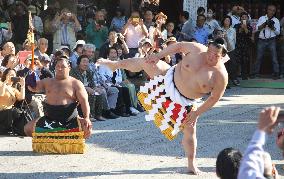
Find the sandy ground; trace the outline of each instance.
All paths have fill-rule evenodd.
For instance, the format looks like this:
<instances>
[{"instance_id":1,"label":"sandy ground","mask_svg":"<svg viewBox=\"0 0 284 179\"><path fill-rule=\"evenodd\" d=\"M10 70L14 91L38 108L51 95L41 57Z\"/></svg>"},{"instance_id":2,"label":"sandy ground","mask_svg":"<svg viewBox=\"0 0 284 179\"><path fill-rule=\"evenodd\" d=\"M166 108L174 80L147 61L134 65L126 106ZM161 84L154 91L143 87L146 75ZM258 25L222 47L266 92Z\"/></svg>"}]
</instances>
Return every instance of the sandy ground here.
<instances>
[{"instance_id":1,"label":"sandy ground","mask_svg":"<svg viewBox=\"0 0 284 179\"><path fill-rule=\"evenodd\" d=\"M271 89L233 88L228 90L223 98L216 106L201 117L198 122L197 129L198 144L197 157L197 162L199 167L204 173L200 176L192 176L185 173L187 162L180 144L182 136L181 133L178 138L171 142L164 138L152 122L145 122L143 112L135 117L110 120L103 122L95 122L92 137L86 141L88 148L86 154L68 155L45 155L32 152L31 143L31 138L25 137L0 137L0 178L46 178L50 179L55 178L164 178L216 178L215 171L215 167L216 157L221 150L227 147L234 147L244 151L256 127L258 113L262 108L273 104L282 106L284 108L284 89ZM269 152L281 175L284 174L283 168L284 164L283 158L280 152L275 145L275 134L268 137L265 148Z\"/></svg>"}]
</instances>

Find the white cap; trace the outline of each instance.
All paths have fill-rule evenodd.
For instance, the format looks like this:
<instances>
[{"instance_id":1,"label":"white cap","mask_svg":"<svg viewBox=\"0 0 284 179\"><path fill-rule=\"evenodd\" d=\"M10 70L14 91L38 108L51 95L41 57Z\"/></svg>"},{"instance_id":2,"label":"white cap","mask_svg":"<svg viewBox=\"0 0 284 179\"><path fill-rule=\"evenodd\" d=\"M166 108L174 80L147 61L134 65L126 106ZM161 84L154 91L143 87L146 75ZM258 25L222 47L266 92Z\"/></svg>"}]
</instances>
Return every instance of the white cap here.
<instances>
[{"instance_id":1,"label":"white cap","mask_svg":"<svg viewBox=\"0 0 284 179\"><path fill-rule=\"evenodd\" d=\"M84 40L78 40L74 46L72 50L73 50L79 45L85 45L86 44Z\"/></svg>"}]
</instances>

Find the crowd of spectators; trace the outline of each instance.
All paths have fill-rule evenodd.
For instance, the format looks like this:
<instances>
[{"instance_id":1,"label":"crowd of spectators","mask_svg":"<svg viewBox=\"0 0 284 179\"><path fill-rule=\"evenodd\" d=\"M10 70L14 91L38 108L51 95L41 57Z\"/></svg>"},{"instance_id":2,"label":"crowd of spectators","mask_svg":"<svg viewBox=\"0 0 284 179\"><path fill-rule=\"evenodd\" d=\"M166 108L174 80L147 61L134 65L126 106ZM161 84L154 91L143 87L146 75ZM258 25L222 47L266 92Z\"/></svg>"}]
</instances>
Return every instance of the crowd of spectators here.
<instances>
[{"instance_id":1,"label":"crowd of spectators","mask_svg":"<svg viewBox=\"0 0 284 179\"><path fill-rule=\"evenodd\" d=\"M176 24L167 20L167 15L154 9L142 7L141 11L137 10L132 11L130 17L125 16L123 8L117 8L114 17L107 17L106 9L96 11L93 17L89 17L86 26L81 25L76 15L66 8L60 7L58 2L51 4L46 10L40 11L34 4L27 4L21 1L8 1L1 5L0 16L0 43L1 47L0 66L0 135L10 132L11 122L22 116L22 104L16 102L24 100L27 108L31 109L32 117L36 118L42 115L41 103L45 95L33 93L30 89L35 86L34 79L54 78L54 70L57 59L62 58L69 59L71 71L70 75L83 83L88 94L92 120L103 121L107 119L114 119L120 116L125 117L136 115L143 110L136 97L137 87L146 82L149 78L145 72L133 73L119 69L113 72L108 67L96 65L96 59L101 58L107 58L114 61L132 57L143 58L150 54L158 52L174 43L184 41L201 43L207 45L210 40L221 37L224 39L230 59L225 64L232 84L238 86L241 80L258 77L265 50L270 50L273 67L273 79L279 79L284 72L284 65L283 54L277 55L276 46L276 38L283 33L284 18L279 21L274 15L277 8L273 5L268 5L266 15L259 18L256 28L257 57L255 66L250 67L250 57L249 48L253 39L253 29L250 23L250 15L240 6L233 6L231 12L222 19L214 19L214 9L205 10L202 6L197 11L197 21L193 22L187 11L180 12L180 23ZM239 178L248 178L253 174L260 176L264 176L264 159L271 162L270 157L257 158L257 165L249 166L250 155L255 155L253 151L263 151L262 146L265 142L264 136L271 128L266 127L275 123L275 119L266 115L278 109L268 108L261 113L259 126L244 156L244 160L241 165L242 154L237 149L229 148L222 150L217 158L217 175L221 178L237 178L239 166L241 170ZM30 27L28 11L32 13L32 23L36 41L35 45L34 70L30 68L32 59L31 55L26 55L32 48L27 39L27 34ZM176 65L182 58L184 54L174 54L162 59L171 65ZM264 123L264 118L269 118L272 123ZM131 82L133 78L138 79L138 83ZM79 114L83 112L78 105ZM269 174L271 175L272 169L268 168ZM279 146L283 147L280 139ZM24 54L24 59L20 59ZM268 156L264 152L263 156Z\"/></svg>"}]
</instances>

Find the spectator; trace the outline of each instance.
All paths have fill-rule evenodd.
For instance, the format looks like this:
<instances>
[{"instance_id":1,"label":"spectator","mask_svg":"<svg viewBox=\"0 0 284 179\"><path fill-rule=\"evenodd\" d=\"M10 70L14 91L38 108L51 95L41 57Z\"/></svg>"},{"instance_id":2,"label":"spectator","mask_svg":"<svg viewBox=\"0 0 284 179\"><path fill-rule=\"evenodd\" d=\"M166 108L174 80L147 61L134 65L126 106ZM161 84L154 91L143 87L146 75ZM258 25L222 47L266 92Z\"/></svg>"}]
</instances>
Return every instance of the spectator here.
<instances>
[{"instance_id":1,"label":"spectator","mask_svg":"<svg viewBox=\"0 0 284 179\"><path fill-rule=\"evenodd\" d=\"M44 38L40 38L39 40L38 38L38 44L37 42L38 47L35 51L34 53L36 57L37 55L40 60L46 55L48 54L46 54L48 47L48 40Z\"/></svg>"},{"instance_id":2,"label":"spectator","mask_svg":"<svg viewBox=\"0 0 284 179\"><path fill-rule=\"evenodd\" d=\"M150 27L155 25L155 23L153 21L154 16L151 10L146 10L144 14L144 24L149 32Z\"/></svg>"},{"instance_id":3,"label":"spectator","mask_svg":"<svg viewBox=\"0 0 284 179\"><path fill-rule=\"evenodd\" d=\"M94 44L96 48L95 57L96 58L98 57L99 53L99 51L103 43L107 40L108 34L108 29L105 25L105 21L103 12L101 11L97 11L95 15L95 18L93 22L86 27L86 42L89 43Z\"/></svg>"},{"instance_id":4,"label":"spectator","mask_svg":"<svg viewBox=\"0 0 284 179\"><path fill-rule=\"evenodd\" d=\"M8 68L13 69L18 65L18 61L15 55L11 54L7 55L6 55L3 60L1 64L1 66L5 67L6 69Z\"/></svg>"},{"instance_id":5,"label":"spectator","mask_svg":"<svg viewBox=\"0 0 284 179\"><path fill-rule=\"evenodd\" d=\"M83 84L88 94L90 108L90 112L93 119L94 118L99 121L105 121L105 118L102 117L103 104L103 95L96 92L96 87L94 83L93 76L92 72L88 70L89 60L87 56L85 55L83 55L79 57L77 61L77 67L73 69L72 68L69 75L81 81Z\"/></svg>"},{"instance_id":6,"label":"spectator","mask_svg":"<svg viewBox=\"0 0 284 179\"><path fill-rule=\"evenodd\" d=\"M137 115L137 113L133 113L130 109L131 105L130 93L128 88L126 87L121 86L120 84L122 81L122 73L121 69L117 69L117 70L113 72L106 66L102 66L99 66L99 71L103 78L103 79L108 86L112 86L117 88L119 90L118 97L115 114L124 117L128 117L131 115ZM114 47L110 47L109 49L108 58L113 61L117 61L118 60L117 51Z\"/></svg>"},{"instance_id":7,"label":"spectator","mask_svg":"<svg viewBox=\"0 0 284 179\"><path fill-rule=\"evenodd\" d=\"M258 21L257 26L257 28L260 32L258 38L259 39L257 43L257 54L256 63L253 72L252 78L255 78L256 76L260 71L261 63L262 63L265 50L269 50L271 53L271 58L273 66L273 79L278 79L280 78L279 69L279 65L277 60L276 43L276 38L280 33L280 25L279 21L275 16L276 10L276 6L274 5L268 5L267 9L267 13L265 16L261 16Z\"/></svg>"},{"instance_id":8,"label":"spectator","mask_svg":"<svg viewBox=\"0 0 284 179\"><path fill-rule=\"evenodd\" d=\"M207 44L208 40L209 33L208 28L204 25L206 20L206 19L205 15L201 15L203 14L197 16L196 25L193 29L192 33L194 40L195 38L197 42L202 44L205 45Z\"/></svg>"},{"instance_id":9,"label":"spectator","mask_svg":"<svg viewBox=\"0 0 284 179\"><path fill-rule=\"evenodd\" d=\"M128 58L134 57L137 52L138 52L139 42L142 39L148 36L148 31L146 27L143 22L143 19L140 18L139 12L135 11L134 10L131 14L131 16L128 20L122 31L122 33L124 36L126 40L126 43L129 49L129 54L127 55L127 59Z\"/></svg>"},{"instance_id":10,"label":"spectator","mask_svg":"<svg viewBox=\"0 0 284 179\"><path fill-rule=\"evenodd\" d=\"M178 27L178 31L177 38L179 42L183 41L187 41L192 38L192 32L193 28L191 20L189 18L189 13L187 11L183 11L179 16L180 23Z\"/></svg>"},{"instance_id":11,"label":"spectator","mask_svg":"<svg viewBox=\"0 0 284 179\"><path fill-rule=\"evenodd\" d=\"M5 70L1 79L0 86L0 133L1 135L6 134L6 135L13 130L12 127L15 120L21 120L20 117L20 111L14 107L13 106L17 100L21 100L25 99L25 82L24 78L20 78L18 82L14 81L13 78L16 77L16 70L12 69L9 68ZM19 90L15 87L16 83L20 84L20 90Z\"/></svg>"},{"instance_id":12,"label":"spectator","mask_svg":"<svg viewBox=\"0 0 284 179\"><path fill-rule=\"evenodd\" d=\"M207 12L207 16L206 20L205 25L208 29L209 35L213 35L212 34L215 29L221 29L220 25L219 24L216 19L214 19L215 14L212 9L209 8Z\"/></svg>"},{"instance_id":13,"label":"spectator","mask_svg":"<svg viewBox=\"0 0 284 179\"><path fill-rule=\"evenodd\" d=\"M19 1L16 2L18 2L16 6L16 15L12 17L12 21L13 33L14 37L13 38L13 42L14 42L17 49L19 49L21 48L23 43L26 39L27 38L27 34L29 27L29 16L27 12L27 8L25 4Z\"/></svg>"},{"instance_id":14,"label":"spectator","mask_svg":"<svg viewBox=\"0 0 284 179\"><path fill-rule=\"evenodd\" d=\"M4 13L2 12L0 12L0 48L2 48L5 43L11 39L13 34L11 24L10 22L6 22L4 17Z\"/></svg>"},{"instance_id":15,"label":"spectator","mask_svg":"<svg viewBox=\"0 0 284 179\"><path fill-rule=\"evenodd\" d=\"M236 5L233 5L231 12L227 15L230 16L232 20L232 26L233 28L236 24L240 24L240 19L239 15L240 7L238 4L234 4Z\"/></svg>"},{"instance_id":16,"label":"spectator","mask_svg":"<svg viewBox=\"0 0 284 179\"><path fill-rule=\"evenodd\" d=\"M43 24L42 19L38 16L37 15L37 8L35 6L31 5L28 8L28 9L31 13L32 17L32 22L34 30L35 38L36 40L40 39L41 35L42 37L43 29Z\"/></svg>"},{"instance_id":17,"label":"spectator","mask_svg":"<svg viewBox=\"0 0 284 179\"><path fill-rule=\"evenodd\" d=\"M205 8L203 7L198 7L197 12L197 16L200 15L204 15L205 13Z\"/></svg>"},{"instance_id":18,"label":"spectator","mask_svg":"<svg viewBox=\"0 0 284 179\"><path fill-rule=\"evenodd\" d=\"M178 53L168 56L165 57L165 61L172 66L178 64L182 59L182 55L179 53ZM171 37L167 39L165 43L166 47L167 47L173 44L177 43L177 42L175 37Z\"/></svg>"},{"instance_id":19,"label":"spectator","mask_svg":"<svg viewBox=\"0 0 284 179\"><path fill-rule=\"evenodd\" d=\"M115 47L121 45L122 47L124 55L129 53L129 50L126 44L124 37L121 33L117 33L114 31L110 31L108 36L108 40L103 44L100 50L99 57L103 58L107 58L108 52L109 47Z\"/></svg>"},{"instance_id":20,"label":"spectator","mask_svg":"<svg viewBox=\"0 0 284 179\"><path fill-rule=\"evenodd\" d=\"M264 178L268 178L265 175L269 174L270 178L276 177L278 176L271 176L271 175L274 172L270 171L266 171L272 166L265 167L265 163L266 165L268 163L265 154L263 147L265 143L265 139L266 135L272 133L272 132L274 128L277 124L277 119L279 112L280 108L272 106L272 107L267 108L263 109L260 113L257 130L254 133L249 145L246 150L241 163L238 175L238 179ZM276 171L275 166L274 169ZM279 141L279 136L278 139Z\"/></svg>"},{"instance_id":21,"label":"spectator","mask_svg":"<svg viewBox=\"0 0 284 179\"><path fill-rule=\"evenodd\" d=\"M93 78L97 91L100 91L101 94L104 94L104 98L103 99L105 100L103 108L103 117L107 118L111 118L113 119L119 117L113 113L116 107L117 100L118 96L118 92L119 92L117 88L111 86L107 86L98 70L97 65L96 65L94 60L90 60L89 67L89 68L93 73ZM85 44L83 47L83 55L86 55L89 59L93 59L94 58L95 46L92 44Z\"/></svg>"},{"instance_id":22,"label":"spectator","mask_svg":"<svg viewBox=\"0 0 284 179\"><path fill-rule=\"evenodd\" d=\"M59 50L63 51L65 55L69 58L71 54L71 50L70 50L69 46L62 45L59 49Z\"/></svg>"},{"instance_id":23,"label":"spectator","mask_svg":"<svg viewBox=\"0 0 284 179\"><path fill-rule=\"evenodd\" d=\"M7 55L11 54L14 55L15 55L15 47L13 43L12 42L8 42L4 44L1 54L3 58Z\"/></svg>"},{"instance_id":24,"label":"spectator","mask_svg":"<svg viewBox=\"0 0 284 179\"><path fill-rule=\"evenodd\" d=\"M237 177L241 161L242 157L242 155L240 151L236 149L232 148L227 148L225 149L224 149L218 154L216 164L216 172L217 176L221 179L237 179Z\"/></svg>"},{"instance_id":25,"label":"spectator","mask_svg":"<svg viewBox=\"0 0 284 179\"><path fill-rule=\"evenodd\" d=\"M249 23L248 18L248 14L245 12L243 12L240 17L241 19L241 23L236 25L235 24L236 34L236 41L235 58L239 60L241 65L241 74L242 80L247 80L249 75L250 61L250 57L249 50L252 43L251 42L251 38L253 29Z\"/></svg>"},{"instance_id":26,"label":"spectator","mask_svg":"<svg viewBox=\"0 0 284 179\"><path fill-rule=\"evenodd\" d=\"M155 16L155 26L150 28L149 31L149 38L151 41L155 49L155 50L159 52L162 48L163 41L167 39L167 31L164 26L167 19L167 18L168 17L161 12Z\"/></svg>"},{"instance_id":27,"label":"spectator","mask_svg":"<svg viewBox=\"0 0 284 179\"><path fill-rule=\"evenodd\" d=\"M225 63L226 68L228 72L229 78L231 80L234 85L239 86L240 84L239 80L237 78L237 69L238 71L237 64L235 55L236 39L236 33L235 29L230 25L232 25L232 21L230 16L225 16L223 20L221 22L222 38L224 38L226 47L228 51L228 55L230 58L230 60Z\"/></svg>"},{"instance_id":28,"label":"spectator","mask_svg":"<svg viewBox=\"0 0 284 179\"><path fill-rule=\"evenodd\" d=\"M72 53L69 59L71 63L71 67L74 68L77 66L77 59L80 58L78 57L82 55L83 47L85 45L85 41L83 40L78 40L73 48Z\"/></svg>"},{"instance_id":29,"label":"spectator","mask_svg":"<svg viewBox=\"0 0 284 179\"><path fill-rule=\"evenodd\" d=\"M124 14L124 10L120 8L117 8L115 14L116 12L115 18L114 16L111 22L110 29L111 30L113 30L118 33L121 33L122 30L127 21L126 16Z\"/></svg>"},{"instance_id":30,"label":"spectator","mask_svg":"<svg viewBox=\"0 0 284 179\"><path fill-rule=\"evenodd\" d=\"M171 37L175 37L174 30L175 26L173 22L168 22L166 26L167 34L167 39Z\"/></svg>"},{"instance_id":31,"label":"spectator","mask_svg":"<svg viewBox=\"0 0 284 179\"><path fill-rule=\"evenodd\" d=\"M76 33L81 30L81 26L75 14L71 13L68 9L65 8L61 10L61 13L56 15L55 17L52 25L55 30L55 32L53 36L53 50L54 52L62 46L68 46L69 48L74 46L76 42Z\"/></svg>"}]
</instances>

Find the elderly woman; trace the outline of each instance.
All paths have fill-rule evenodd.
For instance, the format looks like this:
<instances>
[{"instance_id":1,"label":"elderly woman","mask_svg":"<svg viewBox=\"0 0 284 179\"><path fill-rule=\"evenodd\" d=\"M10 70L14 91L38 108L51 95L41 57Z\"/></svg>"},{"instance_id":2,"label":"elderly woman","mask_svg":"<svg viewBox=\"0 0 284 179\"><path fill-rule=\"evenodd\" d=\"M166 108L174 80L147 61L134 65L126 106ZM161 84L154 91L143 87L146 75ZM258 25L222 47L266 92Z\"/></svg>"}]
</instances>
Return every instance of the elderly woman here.
<instances>
[{"instance_id":1,"label":"elderly woman","mask_svg":"<svg viewBox=\"0 0 284 179\"><path fill-rule=\"evenodd\" d=\"M74 47L74 46L76 43L76 33L81 30L81 26L75 14L72 14L68 9L64 8L59 15L56 15L54 20L53 22L53 26L56 30L53 37L53 51L57 51L55 50L58 49L62 46L67 46L70 48Z\"/></svg>"},{"instance_id":2,"label":"elderly woman","mask_svg":"<svg viewBox=\"0 0 284 179\"><path fill-rule=\"evenodd\" d=\"M103 109L105 108L107 101L106 94L101 92L96 86L94 82L93 76L93 72L92 72L88 69L89 65L89 60L88 56L84 55L83 55L78 58L77 63L77 67L71 70L69 75L79 80L83 83L88 94L89 101L90 105L90 110L92 117L99 121L104 121L105 119L106 118L102 117ZM112 117L117 119L117 116Z\"/></svg>"},{"instance_id":3,"label":"elderly woman","mask_svg":"<svg viewBox=\"0 0 284 179\"><path fill-rule=\"evenodd\" d=\"M20 111L14 107L15 102L18 101L25 99L25 82L24 78L15 78L16 76L16 71L13 69L9 68L5 70L1 79L0 86L0 134L7 134L13 130L11 126L13 125L14 121L20 117ZM20 89L19 91L16 87L15 89L16 82L20 84Z\"/></svg>"}]
</instances>

